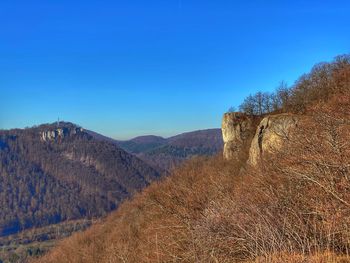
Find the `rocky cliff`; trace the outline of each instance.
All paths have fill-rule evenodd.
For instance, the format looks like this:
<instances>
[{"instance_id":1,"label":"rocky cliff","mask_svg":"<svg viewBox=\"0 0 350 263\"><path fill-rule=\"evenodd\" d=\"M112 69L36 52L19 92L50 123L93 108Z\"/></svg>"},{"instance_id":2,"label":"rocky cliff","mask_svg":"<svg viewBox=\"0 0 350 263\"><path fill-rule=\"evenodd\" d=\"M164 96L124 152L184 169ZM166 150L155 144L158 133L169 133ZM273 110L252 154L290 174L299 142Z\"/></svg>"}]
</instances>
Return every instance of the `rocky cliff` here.
<instances>
[{"instance_id":1,"label":"rocky cliff","mask_svg":"<svg viewBox=\"0 0 350 263\"><path fill-rule=\"evenodd\" d=\"M245 156L244 151L249 145L255 133L257 118L250 117L244 113L236 112L224 113L222 124L222 132L224 144L224 148L223 153L225 159L232 160L230 159L242 160Z\"/></svg>"},{"instance_id":2,"label":"rocky cliff","mask_svg":"<svg viewBox=\"0 0 350 263\"><path fill-rule=\"evenodd\" d=\"M81 133L83 132L83 128L79 127L69 127L71 128L64 127L60 128L58 127L54 129L45 130L40 132L40 137L42 141L53 141L58 139L62 139L68 136L69 136Z\"/></svg>"},{"instance_id":3,"label":"rocky cliff","mask_svg":"<svg viewBox=\"0 0 350 263\"><path fill-rule=\"evenodd\" d=\"M290 131L297 125L297 116L290 114L279 114L277 115L271 115L264 118L257 127L255 135L251 143L251 146L249 152L249 156L248 163L252 165L256 165L265 153L273 153L277 151L283 147L284 141L289 140L290 135Z\"/></svg>"},{"instance_id":4,"label":"rocky cliff","mask_svg":"<svg viewBox=\"0 0 350 263\"><path fill-rule=\"evenodd\" d=\"M259 122L257 117L250 116L237 112L224 114L222 125L222 131L224 143L224 149L223 154L225 159L230 160L235 159L237 160L248 159L248 164L252 165L256 165L265 153L273 153L282 147L284 141L289 139L289 135L292 128L296 127L297 123L297 116L290 114L282 114L272 115L265 117Z\"/></svg>"}]
</instances>

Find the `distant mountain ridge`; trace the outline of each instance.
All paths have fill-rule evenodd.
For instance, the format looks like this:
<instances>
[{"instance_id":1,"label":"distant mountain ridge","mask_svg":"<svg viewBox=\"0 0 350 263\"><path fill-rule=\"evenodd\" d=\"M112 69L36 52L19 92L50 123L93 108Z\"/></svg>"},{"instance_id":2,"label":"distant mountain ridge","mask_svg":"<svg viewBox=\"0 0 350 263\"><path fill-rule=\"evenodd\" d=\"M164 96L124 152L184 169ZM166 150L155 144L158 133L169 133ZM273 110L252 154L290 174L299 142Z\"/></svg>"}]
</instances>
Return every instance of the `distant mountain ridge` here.
<instances>
[{"instance_id":1,"label":"distant mountain ridge","mask_svg":"<svg viewBox=\"0 0 350 263\"><path fill-rule=\"evenodd\" d=\"M149 164L162 170L168 170L173 167L194 156L205 156L214 155L222 151L223 145L222 134L221 129L208 129L204 130L183 133L178 135L167 138L151 135L137 137L127 141L116 141L117 145L118 145L125 150L135 155Z\"/></svg>"},{"instance_id":2,"label":"distant mountain ridge","mask_svg":"<svg viewBox=\"0 0 350 263\"><path fill-rule=\"evenodd\" d=\"M138 158L128 153L106 138L98 140L88 132L73 123L63 122L57 124L46 124L26 129L0 130L0 236L14 233L27 228L43 226L67 220L96 217L103 215L117 207L126 198L145 187L152 181L157 179L161 175L158 171Z\"/></svg>"},{"instance_id":3,"label":"distant mountain ridge","mask_svg":"<svg viewBox=\"0 0 350 263\"><path fill-rule=\"evenodd\" d=\"M221 152L223 148L222 130L218 128L213 129L197 130L198 131L187 132L166 138L154 135L149 135L139 136L125 141L113 139L92 131L86 131L98 140L105 140L113 143L119 146L119 147L141 159L150 165L161 171L166 171L180 164L184 161L196 156L210 156Z\"/></svg>"},{"instance_id":4,"label":"distant mountain ridge","mask_svg":"<svg viewBox=\"0 0 350 263\"><path fill-rule=\"evenodd\" d=\"M129 152L134 154L138 154L144 152L146 152L150 150L161 146L167 143L167 139L164 138L160 136L150 135L145 135L147 136L142 136L136 137L127 141L116 141L116 142L120 147Z\"/></svg>"}]
</instances>

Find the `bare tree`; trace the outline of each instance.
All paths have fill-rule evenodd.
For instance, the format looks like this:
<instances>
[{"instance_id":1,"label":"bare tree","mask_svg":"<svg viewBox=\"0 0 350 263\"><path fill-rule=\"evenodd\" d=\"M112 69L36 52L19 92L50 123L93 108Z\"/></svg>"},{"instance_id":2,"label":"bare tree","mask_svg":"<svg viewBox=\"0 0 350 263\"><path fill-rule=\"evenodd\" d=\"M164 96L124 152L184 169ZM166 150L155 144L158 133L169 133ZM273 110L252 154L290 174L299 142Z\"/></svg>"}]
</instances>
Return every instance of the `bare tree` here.
<instances>
[{"instance_id":1,"label":"bare tree","mask_svg":"<svg viewBox=\"0 0 350 263\"><path fill-rule=\"evenodd\" d=\"M243 103L239 106L239 110L249 115L253 115L256 114L255 101L253 96L251 95L248 96L248 97L244 99Z\"/></svg>"},{"instance_id":2,"label":"bare tree","mask_svg":"<svg viewBox=\"0 0 350 263\"><path fill-rule=\"evenodd\" d=\"M291 100L291 90L288 86L286 82L282 81L278 87L277 88L275 94L275 103L276 107L286 110L288 108L289 108Z\"/></svg>"},{"instance_id":3,"label":"bare tree","mask_svg":"<svg viewBox=\"0 0 350 263\"><path fill-rule=\"evenodd\" d=\"M237 110L235 106L231 106L228 110L229 113L236 112Z\"/></svg>"}]
</instances>

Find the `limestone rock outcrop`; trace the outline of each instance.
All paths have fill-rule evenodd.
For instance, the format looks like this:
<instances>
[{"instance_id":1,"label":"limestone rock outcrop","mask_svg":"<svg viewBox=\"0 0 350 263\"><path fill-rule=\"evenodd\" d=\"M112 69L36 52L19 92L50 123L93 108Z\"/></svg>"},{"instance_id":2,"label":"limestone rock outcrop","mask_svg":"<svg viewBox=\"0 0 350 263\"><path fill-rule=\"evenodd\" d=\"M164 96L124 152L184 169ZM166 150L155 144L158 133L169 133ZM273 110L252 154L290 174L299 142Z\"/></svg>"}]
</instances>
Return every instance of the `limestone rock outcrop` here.
<instances>
[{"instance_id":1,"label":"limestone rock outcrop","mask_svg":"<svg viewBox=\"0 0 350 263\"><path fill-rule=\"evenodd\" d=\"M256 126L254 123L255 119L246 115L247 114L237 112L224 113L222 124L222 132L224 144L224 148L223 153L225 159L230 160L234 159L241 160L245 157L244 152L245 147L249 147L250 142L254 135Z\"/></svg>"},{"instance_id":2,"label":"limestone rock outcrop","mask_svg":"<svg viewBox=\"0 0 350 263\"><path fill-rule=\"evenodd\" d=\"M58 139L62 139L68 136L70 136L83 132L83 128L77 127L73 128L61 127L63 128L59 128L48 130L42 131L40 132L40 136L41 140L45 142L50 141L54 141Z\"/></svg>"},{"instance_id":3,"label":"limestone rock outcrop","mask_svg":"<svg viewBox=\"0 0 350 263\"><path fill-rule=\"evenodd\" d=\"M271 115L264 118L260 123L256 129L255 135L251 143L249 154L248 164L253 165L253 166L258 164L264 154L269 153L273 153L279 150L283 147L283 143L288 140L290 135L290 131L297 126L298 120L296 116L291 114L279 114L277 115Z\"/></svg>"}]
</instances>

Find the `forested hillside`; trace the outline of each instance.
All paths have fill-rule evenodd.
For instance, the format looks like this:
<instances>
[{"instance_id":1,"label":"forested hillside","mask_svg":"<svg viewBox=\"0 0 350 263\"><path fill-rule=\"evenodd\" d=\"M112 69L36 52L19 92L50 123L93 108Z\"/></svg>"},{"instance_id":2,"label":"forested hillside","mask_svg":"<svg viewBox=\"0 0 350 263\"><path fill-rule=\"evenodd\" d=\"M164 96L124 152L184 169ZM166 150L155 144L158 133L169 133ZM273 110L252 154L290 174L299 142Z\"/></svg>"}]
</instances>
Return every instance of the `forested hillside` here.
<instances>
[{"instance_id":1,"label":"forested hillside","mask_svg":"<svg viewBox=\"0 0 350 263\"><path fill-rule=\"evenodd\" d=\"M129 154L112 143L95 139L81 128L71 123L57 123L20 130L0 131L0 236L11 234L27 228L43 226L73 219L99 217L118 207L121 201L143 188L159 177L159 173L141 160Z\"/></svg>"},{"instance_id":2,"label":"forested hillside","mask_svg":"<svg viewBox=\"0 0 350 263\"><path fill-rule=\"evenodd\" d=\"M275 109L267 112L260 107L260 94L251 96L249 101L255 101L247 107L242 108L249 115L289 113L298 118L298 123L284 139L283 146L279 150L262 155L259 161L254 165L240 159L224 160L220 157L200 158L192 160L176 170L168 177L151 185L133 199L122 204L120 208L103 222L93 226L83 233L77 234L66 240L37 262L110 262L276 262L350 262L350 214L350 146L350 56L337 57L333 62L316 66L310 73L303 76L293 86L286 88L288 103L281 101ZM241 148L242 156L249 156L250 148ZM259 140L259 128L255 137ZM277 94L277 98L283 98Z\"/></svg>"}]
</instances>

